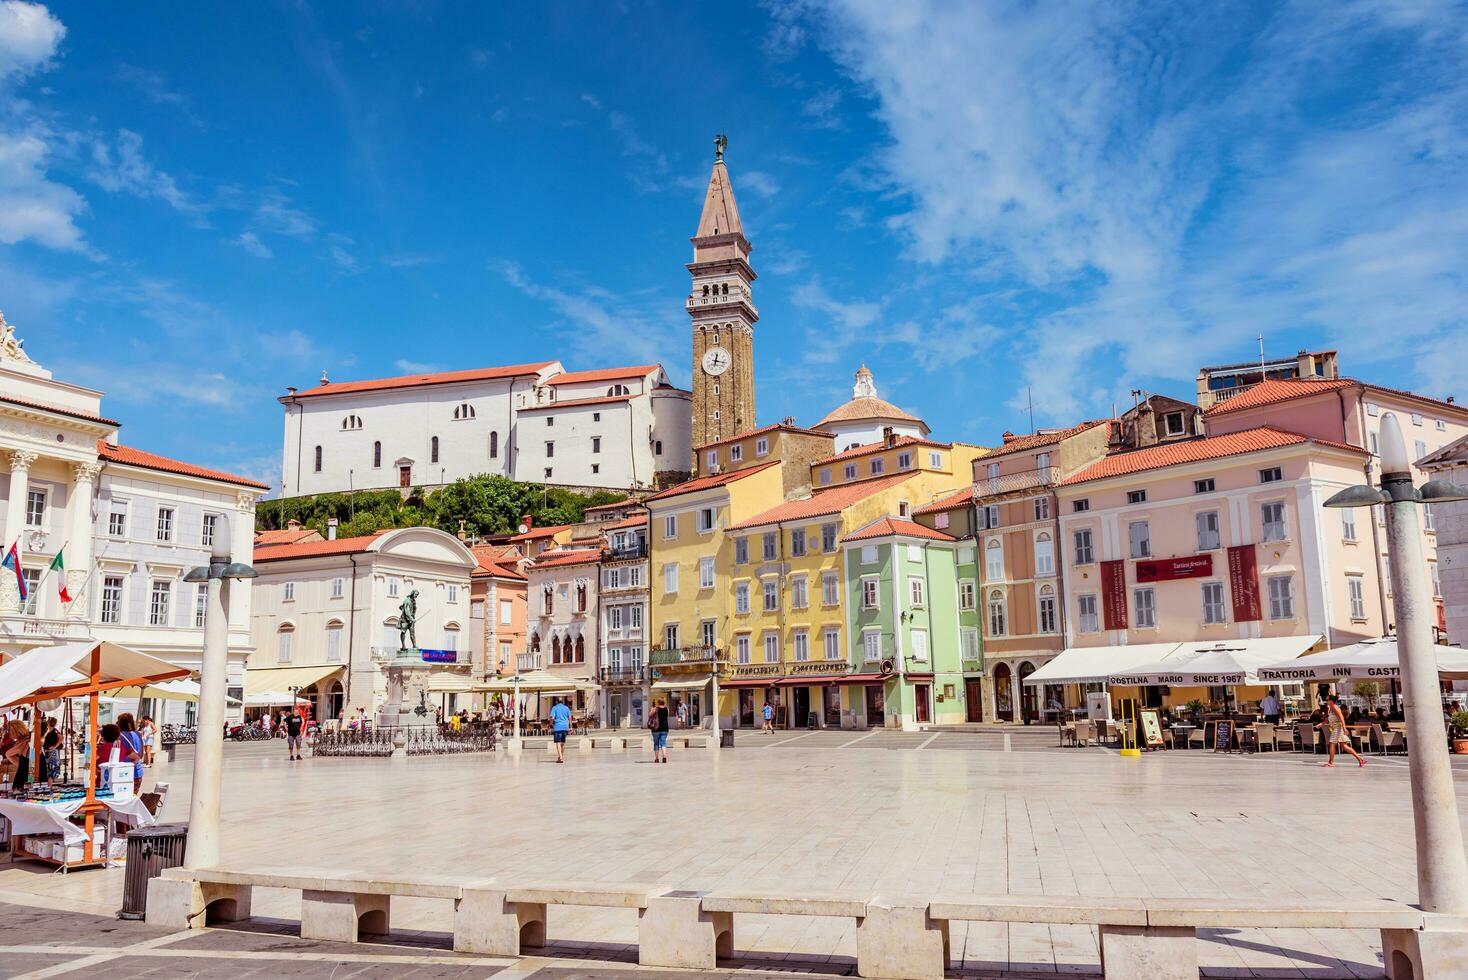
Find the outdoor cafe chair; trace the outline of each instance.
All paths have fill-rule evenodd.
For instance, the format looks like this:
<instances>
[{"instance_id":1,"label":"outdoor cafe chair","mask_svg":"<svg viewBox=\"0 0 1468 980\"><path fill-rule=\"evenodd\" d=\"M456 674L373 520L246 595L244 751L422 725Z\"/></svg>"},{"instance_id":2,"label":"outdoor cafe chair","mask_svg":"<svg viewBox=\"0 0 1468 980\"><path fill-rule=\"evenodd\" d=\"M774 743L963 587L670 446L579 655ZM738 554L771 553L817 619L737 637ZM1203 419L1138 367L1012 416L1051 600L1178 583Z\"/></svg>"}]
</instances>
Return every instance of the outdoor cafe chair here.
<instances>
[{"instance_id":1,"label":"outdoor cafe chair","mask_svg":"<svg viewBox=\"0 0 1468 980\"><path fill-rule=\"evenodd\" d=\"M1093 737L1098 744L1104 744L1108 736L1108 722L1104 719L1097 719L1092 722L1093 730Z\"/></svg>"},{"instance_id":2,"label":"outdoor cafe chair","mask_svg":"<svg viewBox=\"0 0 1468 980\"><path fill-rule=\"evenodd\" d=\"M1092 739L1095 738L1095 728L1096 722L1089 720L1076 722L1074 737L1077 745L1089 745Z\"/></svg>"},{"instance_id":3,"label":"outdoor cafe chair","mask_svg":"<svg viewBox=\"0 0 1468 980\"><path fill-rule=\"evenodd\" d=\"M1261 752L1268 748L1272 750L1276 750L1275 735L1275 725L1268 723L1254 723L1251 728L1245 730L1246 736L1251 735L1253 740L1256 752Z\"/></svg>"},{"instance_id":4,"label":"outdoor cafe chair","mask_svg":"<svg viewBox=\"0 0 1468 980\"><path fill-rule=\"evenodd\" d=\"M1293 751L1298 748L1295 729L1298 726L1288 725L1276 725L1274 729L1274 744L1276 752L1282 744Z\"/></svg>"},{"instance_id":5,"label":"outdoor cafe chair","mask_svg":"<svg viewBox=\"0 0 1468 980\"><path fill-rule=\"evenodd\" d=\"M1062 721L1057 721L1057 728L1059 733L1060 745L1063 747L1068 743L1073 746L1077 744L1076 737L1076 724L1074 723L1068 725Z\"/></svg>"},{"instance_id":6,"label":"outdoor cafe chair","mask_svg":"<svg viewBox=\"0 0 1468 980\"><path fill-rule=\"evenodd\" d=\"M1381 749L1382 754L1386 754L1394 748L1399 749L1405 755L1407 748L1405 732L1399 730L1377 726L1377 736Z\"/></svg>"}]
</instances>

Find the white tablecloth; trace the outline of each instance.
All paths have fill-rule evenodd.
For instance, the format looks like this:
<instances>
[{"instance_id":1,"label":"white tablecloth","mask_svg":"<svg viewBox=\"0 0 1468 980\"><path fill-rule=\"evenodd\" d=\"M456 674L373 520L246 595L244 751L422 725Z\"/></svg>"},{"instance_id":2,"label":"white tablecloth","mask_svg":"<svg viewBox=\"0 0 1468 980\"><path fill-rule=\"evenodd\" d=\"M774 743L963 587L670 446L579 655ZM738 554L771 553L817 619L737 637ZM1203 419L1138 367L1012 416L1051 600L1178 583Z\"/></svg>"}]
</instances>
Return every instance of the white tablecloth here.
<instances>
[{"instance_id":1,"label":"white tablecloth","mask_svg":"<svg viewBox=\"0 0 1468 980\"><path fill-rule=\"evenodd\" d=\"M87 839L84 827L74 824L68 819L85 801L84 797L77 799L44 804L14 800L0 799L0 815L9 820L12 836L19 836L60 833L67 844L81 844ZM112 812L126 819L132 826L148 826L156 824L156 819L137 796L117 799L107 798L100 799Z\"/></svg>"}]
</instances>

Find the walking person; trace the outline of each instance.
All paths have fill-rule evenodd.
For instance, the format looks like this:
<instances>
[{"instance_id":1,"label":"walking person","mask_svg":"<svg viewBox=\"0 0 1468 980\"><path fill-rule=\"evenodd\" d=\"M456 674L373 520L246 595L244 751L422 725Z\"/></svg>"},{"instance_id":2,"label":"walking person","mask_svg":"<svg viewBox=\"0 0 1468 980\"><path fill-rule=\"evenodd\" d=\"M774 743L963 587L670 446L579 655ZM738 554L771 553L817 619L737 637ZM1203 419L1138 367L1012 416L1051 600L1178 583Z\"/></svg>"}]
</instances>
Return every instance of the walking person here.
<instances>
[{"instance_id":1,"label":"walking person","mask_svg":"<svg viewBox=\"0 0 1468 980\"><path fill-rule=\"evenodd\" d=\"M680 700L677 709L677 717L680 728L686 729L688 726L688 704L684 701Z\"/></svg>"},{"instance_id":2,"label":"walking person","mask_svg":"<svg viewBox=\"0 0 1468 980\"><path fill-rule=\"evenodd\" d=\"M139 728L143 746L143 764L150 767L154 761L154 746L158 729L151 716L144 715L141 720Z\"/></svg>"},{"instance_id":3,"label":"walking person","mask_svg":"<svg viewBox=\"0 0 1468 980\"><path fill-rule=\"evenodd\" d=\"M1327 743L1328 761L1321 766L1328 768L1334 767L1334 760L1338 747L1343 749L1356 759L1359 767L1365 767L1366 761L1352 746L1346 728L1345 718L1339 706L1338 696L1333 693L1327 696L1326 711L1324 724L1327 732Z\"/></svg>"},{"instance_id":4,"label":"walking person","mask_svg":"<svg viewBox=\"0 0 1468 980\"><path fill-rule=\"evenodd\" d=\"M549 714L552 722L553 738L557 757L556 761L559 765L564 763L565 743L571 727L572 711L561 698L557 698Z\"/></svg>"},{"instance_id":5,"label":"walking person","mask_svg":"<svg viewBox=\"0 0 1468 980\"><path fill-rule=\"evenodd\" d=\"M60 757L61 736L56 718L46 718L42 744L43 756L42 778L48 781L60 779L61 770Z\"/></svg>"},{"instance_id":6,"label":"walking person","mask_svg":"<svg viewBox=\"0 0 1468 980\"><path fill-rule=\"evenodd\" d=\"M648 726L652 736L654 763L667 763L667 747L668 731L670 722L668 710L663 699L659 698L649 713Z\"/></svg>"},{"instance_id":7,"label":"walking person","mask_svg":"<svg viewBox=\"0 0 1468 980\"><path fill-rule=\"evenodd\" d=\"M136 723L131 713L124 713L118 717L117 725L120 731L120 740L132 754L134 759L134 795L140 793L144 772L142 739L137 730Z\"/></svg>"},{"instance_id":8,"label":"walking person","mask_svg":"<svg viewBox=\"0 0 1468 980\"><path fill-rule=\"evenodd\" d=\"M763 731L767 734L773 734L774 730L773 726L774 714L774 710L772 704L767 700L762 709L763 725Z\"/></svg>"},{"instance_id":9,"label":"walking person","mask_svg":"<svg viewBox=\"0 0 1468 980\"><path fill-rule=\"evenodd\" d=\"M305 725L304 720L299 712L293 712L283 718L283 726L286 732L288 758L292 761L300 761L302 737Z\"/></svg>"}]
</instances>

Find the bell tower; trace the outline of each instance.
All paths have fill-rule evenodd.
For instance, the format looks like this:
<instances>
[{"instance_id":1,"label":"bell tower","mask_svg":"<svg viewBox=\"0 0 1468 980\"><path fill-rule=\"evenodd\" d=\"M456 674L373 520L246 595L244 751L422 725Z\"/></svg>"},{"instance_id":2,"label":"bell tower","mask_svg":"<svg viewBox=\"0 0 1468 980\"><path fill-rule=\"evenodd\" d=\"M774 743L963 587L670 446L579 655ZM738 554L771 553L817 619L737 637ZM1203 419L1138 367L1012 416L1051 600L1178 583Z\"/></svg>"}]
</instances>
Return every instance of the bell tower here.
<instances>
[{"instance_id":1,"label":"bell tower","mask_svg":"<svg viewBox=\"0 0 1468 980\"><path fill-rule=\"evenodd\" d=\"M756 275L748 260L753 247L745 237L724 158L728 140L722 133L715 138L716 154L694 243L694 260L687 265L693 285L685 306L691 317L693 362L692 443L695 447L732 436L756 427L752 346L754 324L759 318L751 293Z\"/></svg>"}]
</instances>

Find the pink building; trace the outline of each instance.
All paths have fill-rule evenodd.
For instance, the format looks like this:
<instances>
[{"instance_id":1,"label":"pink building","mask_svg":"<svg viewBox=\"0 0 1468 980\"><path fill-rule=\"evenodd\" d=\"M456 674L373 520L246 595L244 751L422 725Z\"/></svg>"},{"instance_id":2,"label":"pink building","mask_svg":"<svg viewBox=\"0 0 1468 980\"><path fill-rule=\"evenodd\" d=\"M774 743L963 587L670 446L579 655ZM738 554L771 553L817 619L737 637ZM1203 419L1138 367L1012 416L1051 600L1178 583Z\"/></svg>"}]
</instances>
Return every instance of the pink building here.
<instances>
[{"instance_id":1,"label":"pink building","mask_svg":"<svg viewBox=\"0 0 1468 980\"><path fill-rule=\"evenodd\" d=\"M1281 658L1382 634L1384 624L1370 518L1357 511L1323 509L1324 500L1341 488L1360 483L1370 453L1338 440L1311 437L1269 426L1254 427L1110 455L1068 476L1057 486L1066 651L1048 670L1057 680L1042 696L1078 705L1086 685L1095 684L1144 644L1159 653L1177 643L1227 641L1232 647L1280 653ZM1219 692L1173 687L1163 702L1161 688L1137 692L1144 702L1176 704L1218 698ZM1263 688L1237 692L1244 700L1263 695ZM1113 689L1113 696L1131 696L1131 691Z\"/></svg>"},{"instance_id":2,"label":"pink building","mask_svg":"<svg viewBox=\"0 0 1468 980\"><path fill-rule=\"evenodd\" d=\"M1409 460L1419 461L1468 434L1468 409L1461 405L1346 378L1267 380L1212 406L1203 417L1210 437L1237 432L1266 424L1319 439L1333 440L1371 451L1370 470L1358 473L1357 483L1379 476L1376 454L1380 418L1387 411L1395 414L1403 431ZM1377 604L1390 610L1391 584L1386 573L1384 515L1378 511L1361 531L1377 558L1379 589ZM1437 626L1445 627L1437 551L1437 534L1430 508L1424 508L1424 552L1434 589ZM1414 474L1419 484L1431 477L1414 466Z\"/></svg>"}]
</instances>

